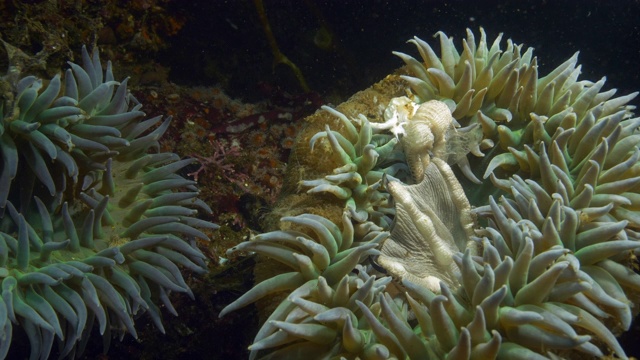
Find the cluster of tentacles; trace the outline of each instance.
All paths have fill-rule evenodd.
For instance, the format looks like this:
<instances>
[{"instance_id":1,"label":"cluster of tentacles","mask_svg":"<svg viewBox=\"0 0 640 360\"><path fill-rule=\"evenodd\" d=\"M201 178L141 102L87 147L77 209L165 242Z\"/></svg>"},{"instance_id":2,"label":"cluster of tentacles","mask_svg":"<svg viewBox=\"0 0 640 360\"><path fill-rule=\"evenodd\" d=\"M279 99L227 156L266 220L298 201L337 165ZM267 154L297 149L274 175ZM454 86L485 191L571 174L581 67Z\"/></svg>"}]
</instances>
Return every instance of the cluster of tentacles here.
<instances>
[{"instance_id":1,"label":"cluster of tentacles","mask_svg":"<svg viewBox=\"0 0 640 360\"><path fill-rule=\"evenodd\" d=\"M371 124L362 116L352 120L337 112L346 134L327 129L312 138L312 148L320 138L326 138L336 158L336 170L322 179L303 182L315 192L329 192L345 200L345 215L342 226L342 235L358 233L363 241L348 244L338 239L339 229L328 220L314 215L298 215L299 219L313 218L324 226L303 224L303 228L262 234L232 250L244 249L269 256L292 267L293 272L265 280L222 312L238 309L272 292L289 291L288 295L263 326L250 349L254 358L260 349L267 358L287 355L355 358L543 359L577 352L599 357L609 352L627 358L614 335L629 329L640 284L640 276L633 271L635 252L640 246L638 151L640 118L633 118L631 101L638 93L614 98L615 90L601 92L605 81L580 81L576 55L540 79L533 51L508 41L506 49L500 49L501 34L489 47L483 29L478 43L470 30L459 53L450 37L439 31L441 50L439 57L425 41L413 38L423 61L398 52L412 76L402 76L413 91L413 98L394 98L385 112L385 123ZM416 135L413 123L421 106L435 100L446 104L450 120L440 123L427 115L426 144L402 139ZM394 170L405 161L411 170L420 169L424 174L413 174L418 184L407 185L390 176L385 184L383 170L375 165L379 154L391 154L401 150L407 157L392 156ZM382 179L374 191L396 203L394 224L386 229L373 200L353 194L360 187L369 190ZM359 264L349 262L352 272L340 266L340 276L333 275L333 266L346 265L344 253L358 253ZM366 218L380 225L359 233L350 222ZM449 165L458 165L462 173L454 177Z\"/></svg>"},{"instance_id":2,"label":"cluster of tentacles","mask_svg":"<svg viewBox=\"0 0 640 360\"><path fill-rule=\"evenodd\" d=\"M306 192L310 194L326 192L334 195L338 198L347 201L346 207L355 221L362 223L369 220L384 228L390 228L394 211L387 192L382 190L382 180L384 176L391 178L398 176L404 179L407 175L408 170L402 152L395 149L398 139L388 134L374 133L374 125L363 115L351 120L339 111L323 105L322 109L329 112L338 118L346 132L345 136L326 125L326 131L319 132L311 138L310 145L312 152L318 139L327 139L339 166L333 170L333 173L320 179L302 181L301 185L305 187L312 187ZM354 121L360 125L360 131L355 128Z\"/></svg>"},{"instance_id":3,"label":"cluster of tentacles","mask_svg":"<svg viewBox=\"0 0 640 360\"><path fill-rule=\"evenodd\" d=\"M216 229L217 225L198 219L197 208L210 213L209 207L199 200L195 182L184 179L176 172L191 162L171 153L160 153L158 140L166 130L171 119L158 117L146 119L140 105L127 89L127 80L115 82L110 61L104 71L96 48L91 55L84 47L82 51L83 66L71 63L63 78L59 73L46 83L33 76L20 77L18 64L13 64L3 79L8 88L0 114L0 274L3 294L0 298L0 359L7 356L16 324L25 331L31 344L31 358L48 359L55 341L59 357L73 357L81 354L96 319L107 346L113 333L122 336L127 332L135 337L134 316L147 313L159 329L164 332L159 305L163 304L172 313L177 314L167 296L172 292L183 292L193 296L181 273L181 266L200 273L205 271L204 256L195 245L195 240L209 238L200 229Z\"/></svg>"},{"instance_id":4,"label":"cluster of tentacles","mask_svg":"<svg viewBox=\"0 0 640 360\"><path fill-rule=\"evenodd\" d=\"M483 32L477 48L472 32L468 33L463 52L459 55L448 38L440 32L441 56L436 58L429 45L417 39L413 40L423 57L424 65L403 55L416 77L406 77L420 97L428 96L426 89L436 90L438 100L455 103L452 115L463 125L480 124L484 133L482 143L495 145L486 151L488 161L483 162L485 183L478 188L470 187L466 194L478 205L490 203L476 209L477 213L491 220L489 226L481 231L498 250L500 257L511 256L516 261L528 247L528 238L532 240L533 256L547 259L542 269L546 275L555 269L561 286L547 279L548 292L537 288L539 298L533 304L561 303L589 313L617 332L629 329L633 305L631 295L637 292L640 277L628 267L640 240L636 231L640 226L634 204L640 190L637 170L640 119L632 117L632 106L626 105L637 93L613 99L615 89L603 92L604 79L595 83L578 79L580 69L576 55L542 78L538 79L536 61L530 49L521 55L521 47L510 43L503 53L499 47L499 37L489 49ZM575 348L598 356L594 345L588 351L584 342L551 345L550 340L576 338L557 328L540 333L537 346L522 340L518 343L542 352L542 348ZM589 329L623 358L625 353L611 343L612 336L601 324L596 332L591 322ZM499 208L488 195L502 193ZM577 325L557 311L551 311L571 325ZM549 250L555 248L558 256L551 261ZM517 229L526 230L530 235L517 235ZM529 278L533 275L529 266Z\"/></svg>"}]
</instances>

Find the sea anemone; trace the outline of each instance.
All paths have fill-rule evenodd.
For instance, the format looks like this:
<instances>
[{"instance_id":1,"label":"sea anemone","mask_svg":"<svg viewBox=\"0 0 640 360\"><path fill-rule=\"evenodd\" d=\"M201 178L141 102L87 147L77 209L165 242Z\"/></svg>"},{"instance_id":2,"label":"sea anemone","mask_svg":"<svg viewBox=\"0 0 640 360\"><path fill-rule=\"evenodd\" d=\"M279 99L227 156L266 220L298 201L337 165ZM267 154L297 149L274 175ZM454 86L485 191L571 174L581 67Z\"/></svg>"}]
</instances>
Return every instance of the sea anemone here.
<instances>
[{"instance_id":1,"label":"sea anemone","mask_svg":"<svg viewBox=\"0 0 640 360\"><path fill-rule=\"evenodd\" d=\"M520 47L508 42L507 50L501 54L498 39L489 50L483 30L477 48L472 33L468 32L463 53L458 54L449 38L439 32L442 50L440 58L435 57L429 45L417 38L412 41L419 47L424 65L405 55L401 56L412 70L414 77L405 77L419 97L437 98L449 103L455 118L463 125L480 124L483 130L483 143L495 145L486 151L484 178L492 178L480 187L467 187L468 197L482 201L481 194L491 203L475 210L477 214L493 219L484 232L502 256L517 257L524 249L523 241L505 247L503 239L512 239L515 229L527 226L530 235L523 237L532 239L533 255L540 256L554 247L568 254L547 264L544 268L557 268L564 258L572 265L558 274L562 279L562 297L555 297L538 289L541 303L558 299L605 321L618 332L628 329L632 320L630 293L637 291L638 276L626 267L633 251L640 246L637 229L640 225L635 214L634 200L638 194L640 179L635 173L638 156L638 128L640 119L631 117L633 107L625 105L638 93L612 99L616 89L600 93L605 79L596 82L578 81L579 68L576 55L544 77L538 80L536 60L528 49L521 57ZM502 207L498 207L488 195L503 193ZM543 347L554 348L553 344L542 341ZM491 183L495 190L482 192ZM560 331L547 339L559 339ZM608 343L622 357L620 349ZM426 89L434 90L433 96L427 94Z\"/></svg>"},{"instance_id":2,"label":"sea anemone","mask_svg":"<svg viewBox=\"0 0 640 360\"><path fill-rule=\"evenodd\" d=\"M27 334L31 347L31 359L47 359L57 338L59 357L73 357L82 353L95 319L108 347L112 332L121 336L128 332L137 338L133 316L147 312L162 332L159 303L176 315L168 296L171 292L184 292L193 296L181 274L179 265L200 273L205 271L204 256L195 245L195 238L208 239L198 228L216 229L215 225L197 218L197 208L210 212L208 206L198 199L195 183L175 173L192 161L179 159L175 154L159 152L158 140L169 125L170 117L152 130L163 118L157 117L145 120L141 107L127 89L127 80L116 82L109 62L104 73L97 49L91 54L82 47L83 67L70 62L63 81L58 73L43 90L41 80L33 76L18 78L13 71L3 79L13 89L0 114L0 186L0 270L2 278L2 296L0 300L0 358L5 358L11 345L13 325L19 325Z\"/></svg>"},{"instance_id":3,"label":"sea anemone","mask_svg":"<svg viewBox=\"0 0 640 360\"><path fill-rule=\"evenodd\" d=\"M306 193L329 193L347 202L346 207L355 221L362 223L370 220L383 228L389 228L393 214L393 207L389 200L389 194L385 191L381 191L383 176L389 177L400 176L407 172L403 154L399 151L393 151L399 139L386 134L374 134L372 125L366 117L361 115L356 119L350 119L345 115L336 110L323 105L322 109L337 117L346 131L346 136L331 130L327 124L325 130L314 135L310 141L310 147L312 152L320 139L327 139L339 166L330 174L321 179L300 181L303 187L312 187ZM353 123L357 123L361 126L358 132Z\"/></svg>"},{"instance_id":4,"label":"sea anemone","mask_svg":"<svg viewBox=\"0 0 640 360\"><path fill-rule=\"evenodd\" d=\"M284 311L263 326L273 334L266 347L264 335L256 339L260 349L274 348L272 354L320 354L350 358L546 358L578 352L600 357L609 349L622 358L627 357L613 335L629 329L640 278L632 269L640 243L638 210L640 185L637 169L640 119L633 117L629 103L638 93L614 98L615 89L601 92L605 79L595 82L578 80L577 54L544 77L539 77L537 62L531 51L508 40L506 49L501 49L501 34L489 48L483 29L478 43L469 30L460 53L444 33L438 33L442 50L439 57L425 41L413 38L423 61L398 52L410 75L391 76L381 82L391 84L382 121L376 124L361 116L352 121L339 112L344 134L329 130L301 139L327 138L337 159L334 174L306 183L315 192L329 192L345 200L345 212L353 212L350 190L366 182L335 181L379 170L364 151L372 132L398 141L389 153L402 149L417 185L409 185L381 175L380 193L390 192L396 208L390 237L380 242L380 253L355 266L354 275L364 272L384 284L372 302L346 307L329 302L315 279L302 293L295 291L281 304L291 316L284 318ZM376 114L378 92L385 87L377 83L371 95L357 95L350 101L361 101ZM320 314L342 310L342 323L323 322ZM413 91L407 98L395 86L398 77ZM432 117L431 106L450 116L445 122ZM354 331L362 334L363 343L353 347ZM370 213L366 200L357 209ZM304 163L303 155L295 154L297 161Z\"/></svg>"}]
</instances>

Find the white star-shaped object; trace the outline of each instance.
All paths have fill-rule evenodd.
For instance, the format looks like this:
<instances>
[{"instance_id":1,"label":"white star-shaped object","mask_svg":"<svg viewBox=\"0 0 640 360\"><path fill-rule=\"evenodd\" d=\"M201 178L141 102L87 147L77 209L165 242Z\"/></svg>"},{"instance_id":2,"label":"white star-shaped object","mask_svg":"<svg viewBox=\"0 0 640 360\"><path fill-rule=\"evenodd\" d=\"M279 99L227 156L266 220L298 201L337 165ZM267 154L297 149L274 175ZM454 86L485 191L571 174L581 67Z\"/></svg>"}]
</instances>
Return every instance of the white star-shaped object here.
<instances>
[{"instance_id":1,"label":"white star-shaped object","mask_svg":"<svg viewBox=\"0 0 640 360\"><path fill-rule=\"evenodd\" d=\"M373 130L385 130L390 132L398 139L406 133L404 127L414 115L418 105L406 96L393 98L390 102L384 112L384 116L385 122L381 123L370 123Z\"/></svg>"}]
</instances>

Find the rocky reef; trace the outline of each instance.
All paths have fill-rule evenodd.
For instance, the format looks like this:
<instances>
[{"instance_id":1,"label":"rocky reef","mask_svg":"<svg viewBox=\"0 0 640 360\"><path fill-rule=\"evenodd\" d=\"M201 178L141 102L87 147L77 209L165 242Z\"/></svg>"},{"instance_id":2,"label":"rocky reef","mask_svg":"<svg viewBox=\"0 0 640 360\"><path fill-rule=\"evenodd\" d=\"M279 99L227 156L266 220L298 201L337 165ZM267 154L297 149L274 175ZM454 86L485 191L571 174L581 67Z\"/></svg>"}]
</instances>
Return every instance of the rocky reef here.
<instances>
[{"instance_id":1,"label":"rocky reef","mask_svg":"<svg viewBox=\"0 0 640 360\"><path fill-rule=\"evenodd\" d=\"M469 29L458 50L451 38L439 31L440 55L419 37L408 41L416 46L421 59L396 52L407 66L333 109L324 108L308 118L291 156L283 197L268 219L280 230L257 235L228 252L250 251L287 269L275 275L264 274L256 286L222 311L221 316L261 299L272 298L276 306L266 312L266 320L250 346L251 358L313 358L384 359L388 358L527 359L601 357L607 354L627 358L615 336L629 329L637 307L640 276L636 273L640 223L638 213L640 178L637 174L640 119L633 115L634 106L628 104L638 93L615 97L616 89L604 90L605 80L582 81L576 55L541 77L534 52L507 39L505 48L501 36L490 42L481 28L479 39Z\"/></svg>"}]
</instances>

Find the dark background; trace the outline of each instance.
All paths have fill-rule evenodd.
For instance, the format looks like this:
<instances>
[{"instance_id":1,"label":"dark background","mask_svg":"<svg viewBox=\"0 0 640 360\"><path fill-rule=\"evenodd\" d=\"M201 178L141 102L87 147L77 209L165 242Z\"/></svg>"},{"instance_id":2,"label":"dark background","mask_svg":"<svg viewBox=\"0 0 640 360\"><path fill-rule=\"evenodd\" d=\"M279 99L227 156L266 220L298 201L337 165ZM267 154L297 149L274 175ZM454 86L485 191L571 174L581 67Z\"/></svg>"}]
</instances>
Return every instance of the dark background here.
<instances>
[{"instance_id":1,"label":"dark background","mask_svg":"<svg viewBox=\"0 0 640 360\"><path fill-rule=\"evenodd\" d=\"M489 45L500 31L504 33L503 49L507 38L534 49L542 76L579 50L584 79L596 81L606 74L607 88L616 87L624 94L640 89L640 29L640 1L616 1L385 1L381 0L363 1L264 0L264 6L275 37L283 53L301 68L311 88L326 96L335 95L337 101L376 82L404 63L391 54L392 50L419 56L413 45L404 43L415 35L431 43L438 52L437 39L431 38L439 29L456 39L455 44L460 47L467 27L479 37L479 27L486 29ZM169 7L188 16L189 20L181 31L169 40L170 46L155 59L171 68L169 79L179 83L203 85L220 82L233 95L248 98L258 96L256 83L265 82L295 91L297 83L290 70L282 64L272 68L272 56L252 1L226 1L197 0L170 2ZM321 48L313 41L321 28L333 35L329 48Z\"/></svg>"}]
</instances>

